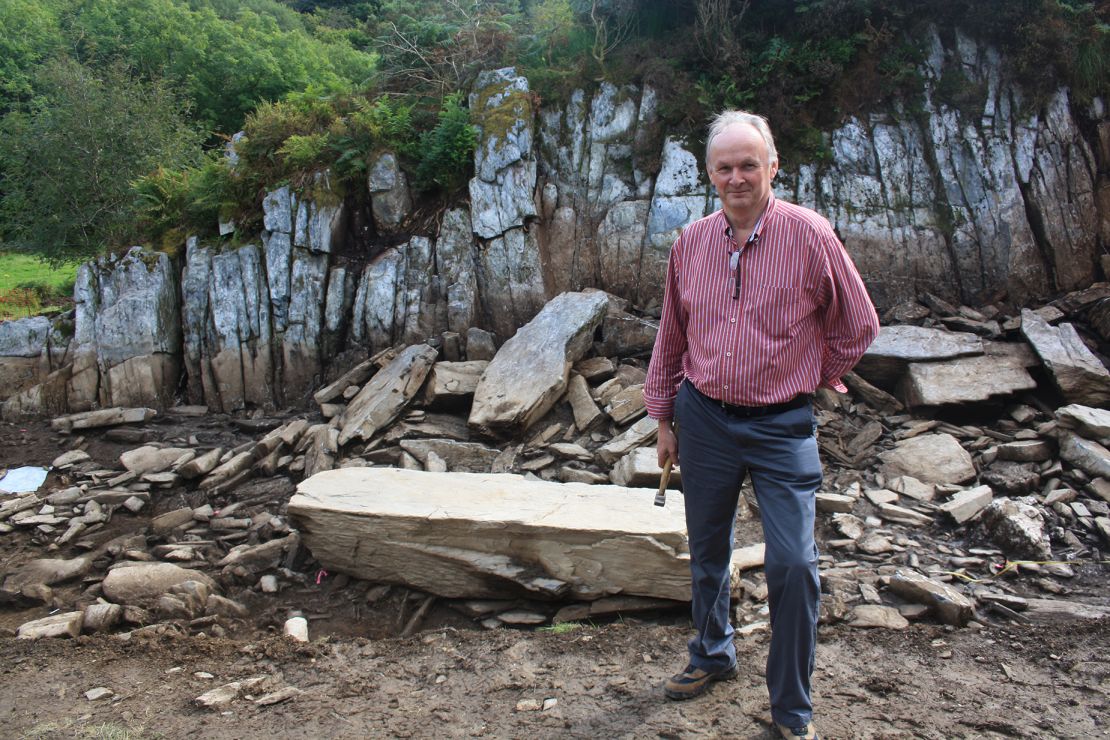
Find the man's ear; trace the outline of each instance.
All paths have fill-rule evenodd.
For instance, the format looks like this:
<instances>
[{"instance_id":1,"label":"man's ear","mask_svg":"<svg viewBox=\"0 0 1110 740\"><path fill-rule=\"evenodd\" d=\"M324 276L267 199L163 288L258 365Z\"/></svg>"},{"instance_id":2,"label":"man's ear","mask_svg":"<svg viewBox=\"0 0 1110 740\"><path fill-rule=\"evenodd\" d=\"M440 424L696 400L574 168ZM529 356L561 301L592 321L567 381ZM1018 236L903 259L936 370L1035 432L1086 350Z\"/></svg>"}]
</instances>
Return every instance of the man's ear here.
<instances>
[{"instance_id":1,"label":"man's ear","mask_svg":"<svg viewBox=\"0 0 1110 740\"><path fill-rule=\"evenodd\" d=\"M777 174L779 170L779 166L777 162L770 165L770 179L774 179Z\"/></svg>"}]
</instances>

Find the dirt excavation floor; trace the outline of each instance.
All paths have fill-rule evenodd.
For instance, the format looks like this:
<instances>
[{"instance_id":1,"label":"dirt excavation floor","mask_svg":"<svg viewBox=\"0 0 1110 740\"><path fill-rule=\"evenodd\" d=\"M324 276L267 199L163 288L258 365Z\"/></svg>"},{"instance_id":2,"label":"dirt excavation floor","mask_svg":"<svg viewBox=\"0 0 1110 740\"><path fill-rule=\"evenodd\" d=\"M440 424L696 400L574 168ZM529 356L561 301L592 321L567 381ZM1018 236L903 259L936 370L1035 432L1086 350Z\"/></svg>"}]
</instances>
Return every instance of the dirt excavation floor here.
<instances>
[{"instance_id":1,"label":"dirt excavation floor","mask_svg":"<svg viewBox=\"0 0 1110 740\"><path fill-rule=\"evenodd\" d=\"M690 702L666 701L659 686L666 676L682 668L690 623L681 609L555 627L482 629L478 622L436 601L410 636L398 636L426 596L320 573L309 558L279 594L266 595L250 589L228 594L250 608L250 618L187 626L166 623L137 632L30 641L14 637L18 625L49 613L43 605L0 606L0 738L352 738L383 737L634 738L772 738L762 671L769 638L765 631L736 637L741 676ZM1110 621L1070 621L1047 625L1024 624L987 615L960 630L925 619L899 631L822 624L814 688L818 727L826 738L1110 737ZM69 446L45 424L4 425L0 432L0 467L47 464ZM0 536L0 564L5 570L34 558L66 556L56 548L18 531ZM201 419L191 428L168 430L161 436L199 434L207 442L233 446L243 439L232 425ZM142 531L150 516L182 504L168 500L140 516L113 517L111 536ZM281 636L281 625L295 608L309 618L310 643L300 644ZM109 460L135 443L114 445L91 433L86 448L97 459ZM214 708L198 707L196 697L233 683L228 701ZM1104 571L1081 572L1082 588L1105 594ZM59 585L55 596L70 598Z\"/></svg>"},{"instance_id":2,"label":"dirt excavation floor","mask_svg":"<svg viewBox=\"0 0 1110 740\"><path fill-rule=\"evenodd\" d=\"M716 685L709 695L682 704L665 700L658 685L680 660L687 627L653 620L628 620L556 633L552 631L431 629L406 639L321 638L303 647L264 633L232 639L164 637L125 643L114 637L80 638L75 642L3 640L0 644L0 713L3 737L58 738L144 738L583 737L709 737L770 738L762 673L767 644L765 635L739 639L737 645L742 672L735 681ZM918 625L904 632L863 631L840 627L822 630L814 688L822 736L840 738L1110 737L1110 666L1105 659L1110 643L1110 624L1090 623L1066 630L991 628L948 632L943 627ZM258 698L288 686L301 692L282 703L259 707L245 696L221 711L195 708L191 700L218 684L266 677L250 695ZM113 691L112 697L90 702L83 693L102 686Z\"/></svg>"}]
</instances>

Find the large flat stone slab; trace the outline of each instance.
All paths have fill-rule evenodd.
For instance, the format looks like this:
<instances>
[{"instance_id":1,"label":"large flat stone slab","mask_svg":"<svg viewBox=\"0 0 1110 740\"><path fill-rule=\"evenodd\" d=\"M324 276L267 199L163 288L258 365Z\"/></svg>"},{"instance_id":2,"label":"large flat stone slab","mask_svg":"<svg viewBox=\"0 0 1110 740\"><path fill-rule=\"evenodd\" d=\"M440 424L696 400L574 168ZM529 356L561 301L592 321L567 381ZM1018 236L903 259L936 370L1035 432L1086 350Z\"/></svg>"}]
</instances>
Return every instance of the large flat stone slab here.
<instances>
[{"instance_id":1,"label":"large flat stone slab","mask_svg":"<svg viewBox=\"0 0 1110 740\"><path fill-rule=\"evenodd\" d=\"M571 366L584 355L591 343L593 333L606 313L608 296L601 292L567 292L555 297L529 322L504 343L482 375L475 391L469 424L473 427L489 433L513 433L526 429L549 410L566 390Z\"/></svg>"},{"instance_id":2,"label":"large flat stone slab","mask_svg":"<svg viewBox=\"0 0 1110 740\"><path fill-rule=\"evenodd\" d=\"M988 400L993 397L1010 395L1017 392L1036 389L1036 382L1026 369L1024 362L1018 357L1009 355L993 356L983 355L940 362L920 363L910 363L900 386L900 396L908 406L935 406Z\"/></svg>"},{"instance_id":3,"label":"large flat stone slab","mask_svg":"<svg viewBox=\"0 0 1110 740\"><path fill-rule=\"evenodd\" d=\"M504 598L593 599L620 594L688 601L690 596L689 558L682 496L671 496L666 507L653 506L654 490L535 481L507 474L435 473L388 468L347 468L320 473L302 482L288 507L309 551L325 568L371 581L397 583L450 598Z\"/></svg>"},{"instance_id":4,"label":"large flat stone slab","mask_svg":"<svg viewBox=\"0 0 1110 740\"><path fill-rule=\"evenodd\" d=\"M981 338L973 334L910 325L882 326L878 335L856 367L854 371L870 382L886 387L894 385L909 363L942 361L984 354L984 347Z\"/></svg>"}]
</instances>

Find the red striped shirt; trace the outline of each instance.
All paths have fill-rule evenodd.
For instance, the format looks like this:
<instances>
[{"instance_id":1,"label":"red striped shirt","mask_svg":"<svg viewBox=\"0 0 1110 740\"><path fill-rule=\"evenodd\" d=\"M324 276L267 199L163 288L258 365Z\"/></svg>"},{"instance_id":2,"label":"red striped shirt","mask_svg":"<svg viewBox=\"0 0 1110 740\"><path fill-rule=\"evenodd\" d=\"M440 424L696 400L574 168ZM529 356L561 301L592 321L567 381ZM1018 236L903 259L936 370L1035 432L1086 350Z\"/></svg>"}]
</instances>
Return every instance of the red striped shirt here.
<instances>
[{"instance_id":1,"label":"red striped shirt","mask_svg":"<svg viewBox=\"0 0 1110 740\"><path fill-rule=\"evenodd\" d=\"M730 404L758 406L783 402L823 385L844 392L841 376L854 366L879 331L876 313L858 272L827 220L809 209L775 199L772 194L751 246L738 245L721 210L686 226L670 251L661 321L643 391L648 414L655 419L672 419L674 397L683 378L688 378L703 394ZM739 249L740 295L734 299L736 274L730 266L730 255Z\"/></svg>"}]
</instances>

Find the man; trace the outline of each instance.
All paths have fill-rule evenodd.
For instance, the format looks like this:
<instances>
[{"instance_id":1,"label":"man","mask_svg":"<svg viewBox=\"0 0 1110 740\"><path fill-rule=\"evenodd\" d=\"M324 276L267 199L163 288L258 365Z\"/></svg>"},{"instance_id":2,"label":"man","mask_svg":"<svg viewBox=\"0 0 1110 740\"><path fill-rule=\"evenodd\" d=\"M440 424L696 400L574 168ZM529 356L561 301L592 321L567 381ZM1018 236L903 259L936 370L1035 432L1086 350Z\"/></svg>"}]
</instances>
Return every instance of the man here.
<instances>
[{"instance_id":1,"label":"man","mask_svg":"<svg viewBox=\"0 0 1110 740\"><path fill-rule=\"evenodd\" d=\"M745 475L750 475L760 509L766 545L765 564L772 634L766 674L772 717L784 738L815 738L809 689L815 654L819 591L814 533L815 494L822 477L810 397L819 386L846 392L840 377L854 366L879 330L875 311L856 269L826 219L807 209L774 198L770 185L778 170L778 158L766 119L740 110L720 114L710 126L706 152L707 171L724 207L684 229L670 252L661 322L643 393L649 415L659 421L658 452L661 467L668 458L681 465L691 559L693 623L698 633L689 641L689 666L664 684L666 697L685 700L701 694L713 683L738 674L729 618L729 567L738 494Z\"/></svg>"}]
</instances>

